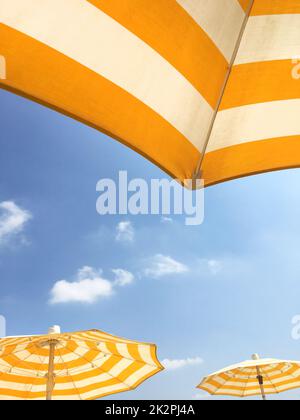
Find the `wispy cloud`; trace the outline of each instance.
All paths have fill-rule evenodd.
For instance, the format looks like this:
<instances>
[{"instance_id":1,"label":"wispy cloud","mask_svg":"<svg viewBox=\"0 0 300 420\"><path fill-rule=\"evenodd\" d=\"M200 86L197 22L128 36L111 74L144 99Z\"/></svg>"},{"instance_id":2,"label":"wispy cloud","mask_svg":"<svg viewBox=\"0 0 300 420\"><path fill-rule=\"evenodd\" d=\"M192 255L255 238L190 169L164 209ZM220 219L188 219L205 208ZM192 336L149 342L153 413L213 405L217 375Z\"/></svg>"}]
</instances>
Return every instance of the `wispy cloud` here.
<instances>
[{"instance_id":1,"label":"wispy cloud","mask_svg":"<svg viewBox=\"0 0 300 420\"><path fill-rule=\"evenodd\" d=\"M132 242L134 241L135 233L134 228L131 222L129 221L123 221L119 223L116 228L116 240L119 242Z\"/></svg>"},{"instance_id":2,"label":"wispy cloud","mask_svg":"<svg viewBox=\"0 0 300 420\"><path fill-rule=\"evenodd\" d=\"M103 298L107 298L112 296L117 286L125 286L131 283L134 277L133 274L125 270L119 269L113 270L115 277L115 281L111 281L103 277L103 273L102 270L97 270L89 266L85 266L78 271L73 281L63 280L57 281L54 285L50 293L50 303L55 304L78 303L93 304Z\"/></svg>"},{"instance_id":3,"label":"wispy cloud","mask_svg":"<svg viewBox=\"0 0 300 420\"><path fill-rule=\"evenodd\" d=\"M26 225L31 218L32 220L32 216L30 212L20 207L12 201L5 201L0 203L0 246L7 243L22 233ZM24 242L24 237L20 239Z\"/></svg>"},{"instance_id":4,"label":"wispy cloud","mask_svg":"<svg viewBox=\"0 0 300 420\"><path fill-rule=\"evenodd\" d=\"M149 277L158 278L165 277L165 276L181 274L185 273L189 271L188 267L182 263L174 259L169 256L165 256L160 254L158 254L151 258L149 262L149 266L144 270L144 274Z\"/></svg>"},{"instance_id":5,"label":"wispy cloud","mask_svg":"<svg viewBox=\"0 0 300 420\"><path fill-rule=\"evenodd\" d=\"M195 358L177 359L165 359L162 361L162 365L168 370L176 370L184 368L190 366L200 365L203 364L203 359L199 357L193 357Z\"/></svg>"},{"instance_id":6,"label":"wispy cloud","mask_svg":"<svg viewBox=\"0 0 300 420\"><path fill-rule=\"evenodd\" d=\"M131 272L121 269L113 269L112 271L115 275L115 284L119 286L126 286L132 284L134 280L134 276Z\"/></svg>"}]
</instances>

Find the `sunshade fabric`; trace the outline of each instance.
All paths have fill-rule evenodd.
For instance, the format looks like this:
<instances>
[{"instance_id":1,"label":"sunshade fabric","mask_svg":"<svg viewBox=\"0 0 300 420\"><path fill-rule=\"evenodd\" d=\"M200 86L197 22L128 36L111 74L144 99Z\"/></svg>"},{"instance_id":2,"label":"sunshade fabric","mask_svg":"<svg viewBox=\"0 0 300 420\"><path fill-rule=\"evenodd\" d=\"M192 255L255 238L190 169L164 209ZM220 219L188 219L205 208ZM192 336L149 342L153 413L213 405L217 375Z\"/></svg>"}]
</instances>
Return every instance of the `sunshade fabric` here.
<instances>
[{"instance_id":1,"label":"sunshade fabric","mask_svg":"<svg viewBox=\"0 0 300 420\"><path fill-rule=\"evenodd\" d=\"M296 0L255 0L252 9L221 105L206 152L205 158L202 166L202 174L207 185L238 177L268 171L300 166L300 81L298 77L293 77L294 59L300 56L300 2Z\"/></svg>"},{"instance_id":2,"label":"sunshade fabric","mask_svg":"<svg viewBox=\"0 0 300 420\"><path fill-rule=\"evenodd\" d=\"M259 367L260 373L263 378L265 394L275 394L279 393L300 387L300 362L290 361L285 361L274 359L259 359L261 360L248 361L238 364L229 367L212 374L204 379L198 388L206 391L212 395L218 395L240 397L247 397L261 395L261 389L258 380L258 374L257 367Z\"/></svg>"},{"instance_id":3,"label":"sunshade fabric","mask_svg":"<svg viewBox=\"0 0 300 420\"><path fill-rule=\"evenodd\" d=\"M1 86L47 105L94 127L119 140L148 158L174 177L182 181L193 177L200 161L202 161L202 175L207 185L252 173L299 165L297 156L300 132L300 82L291 77L291 59L300 53L300 13L298 0L255 0L236 60L216 120L215 116L244 22L253 0L88 0L0 0L0 53L6 60L6 80L0 80Z\"/></svg>"},{"instance_id":4,"label":"sunshade fabric","mask_svg":"<svg viewBox=\"0 0 300 420\"><path fill-rule=\"evenodd\" d=\"M130 390L135 388L145 380L163 369L156 356L156 346L122 339L96 330L91 331L53 335L0 339L0 399L5 400L12 399L44 400L46 396L47 375L49 360L49 340L57 339L58 343L55 350L54 364L55 384L52 396L52 400L82 400L95 399L116 393Z\"/></svg>"}]
</instances>

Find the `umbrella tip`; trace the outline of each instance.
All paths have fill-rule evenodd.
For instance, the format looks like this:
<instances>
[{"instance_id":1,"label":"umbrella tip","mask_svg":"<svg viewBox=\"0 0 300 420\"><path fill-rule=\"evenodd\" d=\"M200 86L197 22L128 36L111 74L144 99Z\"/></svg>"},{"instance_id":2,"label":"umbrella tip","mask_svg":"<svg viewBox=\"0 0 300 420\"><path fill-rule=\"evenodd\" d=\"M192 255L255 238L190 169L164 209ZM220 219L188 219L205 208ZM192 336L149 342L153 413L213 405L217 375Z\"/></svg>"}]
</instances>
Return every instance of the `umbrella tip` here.
<instances>
[{"instance_id":1,"label":"umbrella tip","mask_svg":"<svg viewBox=\"0 0 300 420\"><path fill-rule=\"evenodd\" d=\"M258 354L253 354L252 356L252 360L259 360L260 358Z\"/></svg>"},{"instance_id":2,"label":"umbrella tip","mask_svg":"<svg viewBox=\"0 0 300 420\"><path fill-rule=\"evenodd\" d=\"M51 327L50 327L48 331L49 336L50 335L57 334L61 334L61 330L60 326L56 325L55 325Z\"/></svg>"}]
</instances>

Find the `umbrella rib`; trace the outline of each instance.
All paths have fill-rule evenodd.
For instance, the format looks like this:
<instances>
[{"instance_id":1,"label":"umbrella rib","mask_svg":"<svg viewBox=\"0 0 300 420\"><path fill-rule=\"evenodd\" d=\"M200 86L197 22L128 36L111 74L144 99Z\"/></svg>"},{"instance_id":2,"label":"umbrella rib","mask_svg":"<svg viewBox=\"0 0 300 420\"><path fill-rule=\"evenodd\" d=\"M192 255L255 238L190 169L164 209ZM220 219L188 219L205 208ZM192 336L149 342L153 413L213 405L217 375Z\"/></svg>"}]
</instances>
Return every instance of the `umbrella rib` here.
<instances>
[{"instance_id":1,"label":"umbrella rib","mask_svg":"<svg viewBox=\"0 0 300 420\"><path fill-rule=\"evenodd\" d=\"M212 395L217 395L217 392L231 380L229 379L231 379L233 378L229 378L227 379L226 379L224 383L220 384L221 385L217 387L216 391L214 391Z\"/></svg>"},{"instance_id":2,"label":"umbrella rib","mask_svg":"<svg viewBox=\"0 0 300 420\"><path fill-rule=\"evenodd\" d=\"M243 399L246 395L245 396L247 389L247 387L252 376L251 373L248 377L247 381L245 385L242 397Z\"/></svg>"},{"instance_id":3,"label":"umbrella rib","mask_svg":"<svg viewBox=\"0 0 300 420\"><path fill-rule=\"evenodd\" d=\"M278 393L279 395L279 392L276 387L273 383L270 377L266 372L265 374L266 378L268 379L274 389L277 395Z\"/></svg>"},{"instance_id":4,"label":"umbrella rib","mask_svg":"<svg viewBox=\"0 0 300 420\"><path fill-rule=\"evenodd\" d=\"M228 378L223 384L220 384L219 388L218 386L215 392L214 391L212 395L216 395L219 390L221 390L221 388L227 384L232 378ZM225 395L227 394L222 394ZM236 379L235 377L234 379Z\"/></svg>"},{"instance_id":5,"label":"umbrella rib","mask_svg":"<svg viewBox=\"0 0 300 420\"><path fill-rule=\"evenodd\" d=\"M69 370L66 363L63 358L59 349L58 348L58 352L63 365L65 366L66 370L68 373L69 377L70 377L73 384L74 388L77 392L80 400L83 400L83 398L82 398L78 388L77 389L76 382L74 380L72 375L70 373L69 375Z\"/></svg>"}]
</instances>

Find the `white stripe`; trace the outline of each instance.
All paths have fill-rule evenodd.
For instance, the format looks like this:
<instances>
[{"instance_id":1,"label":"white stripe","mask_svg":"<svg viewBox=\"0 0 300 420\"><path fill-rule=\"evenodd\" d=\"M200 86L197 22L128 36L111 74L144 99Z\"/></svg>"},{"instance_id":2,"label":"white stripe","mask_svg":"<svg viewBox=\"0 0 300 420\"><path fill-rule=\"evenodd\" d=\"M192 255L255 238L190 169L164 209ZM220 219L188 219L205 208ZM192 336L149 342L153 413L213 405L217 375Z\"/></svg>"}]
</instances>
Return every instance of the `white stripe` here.
<instances>
[{"instance_id":1,"label":"white stripe","mask_svg":"<svg viewBox=\"0 0 300 420\"><path fill-rule=\"evenodd\" d=\"M281 15L268 15L251 17L248 22L235 64L241 64L255 62L261 62L274 60L289 59L300 57L300 48L299 44L300 34L300 14L283 14Z\"/></svg>"},{"instance_id":2,"label":"white stripe","mask_svg":"<svg viewBox=\"0 0 300 420\"><path fill-rule=\"evenodd\" d=\"M29 380L28 383L28 384L13 382L8 382L0 380L0 389L10 390L14 390L18 391L27 392L31 391L32 387L32 385ZM44 386L40 389L42 392L45 391L45 386Z\"/></svg>"},{"instance_id":3,"label":"white stripe","mask_svg":"<svg viewBox=\"0 0 300 420\"><path fill-rule=\"evenodd\" d=\"M26 34L64 54L106 78L130 93L163 117L195 145L202 149L206 136L213 110L192 84L161 56L149 46L113 19L86 1L78 0L1 0L0 13L0 21Z\"/></svg>"},{"instance_id":4,"label":"white stripe","mask_svg":"<svg viewBox=\"0 0 300 420\"><path fill-rule=\"evenodd\" d=\"M255 141L296 135L300 135L300 99L294 99L296 100L279 101L257 104L234 108L222 111L218 114L209 144L207 150L209 152L234 145Z\"/></svg>"},{"instance_id":5,"label":"white stripe","mask_svg":"<svg viewBox=\"0 0 300 420\"><path fill-rule=\"evenodd\" d=\"M130 387L135 387L139 381L147 375L149 375L152 373L154 373L157 368L155 368L152 366L146 365L140 369L132 374L131 376L126 379L126 384L129 384Z\"/></svg>"},{"instance_id":6,"label":"white stripe","mask_svg":"<svg viewBox=\"0 0 300 420\"><path fill-rule=\"evenodd\" d=\"M108 373L113 377L117 377L125 370L134 363L132 360L122 359L120 361L110 369Z\"/></svg>"},{"instance_id":7,"label":"white stripe","mask_svg":"<svg viewBox=\"0 0 300 420\"><path fill-rule=\"evenodd\" d=\"M237 0L176 0L190 15L208 35L222 53L229 63L230 62L243 22L245 15L245 13Z\"/></svg>"},{"instance_id":8,"label":"white stripe","mask_svg":"<svg viewBox=\"0 0 300 420\"><path fill-rule=\"evenodd\" d=\"M120 354L123 357L127 359L132 360L133 358L130 354L128 349L128 345L124 343L117 343L116 346L117 350Z\"/></svg>"},{"instance_id":9,"label":"white stripe","mask_svg":"<svg viewBox=\"0 0 300 420\"><path fill-rule=\"evenodd\" d=\"M151 352L151 347L148 345L139 345L138 348L140 356L141 356L145 363L152 366L156 366L156 362L153 360Z\"/></svg>"},{"instance_id":10,"label":"white stripe","mask_svg":"<svg viewBox=\"0 0 300 420\"><path fill-rule=\"evenodd\" d=\"M109 381L113 379L109 374L104 373L100 375L99 376L99 373L93 377L89 377L89 378L78 381L73 382L71 377L69 382L67 383L56 383L55 388L55 390L64 390L72 388L73 384L75 383L77 389L96 384L100 386L98 387L101 388L103 382Z\"/></svg>"},{"instance_id":11,"label":"white stripe","mask_svg":"<svg viewBox=\"0 0 300 420\"><path fill-rule=\"evenodd\" d=\"M108 355L112 355L112 353L108 348L106 343L105 342L101 342L98 347L100 351L104 354L110 356Z\"/></svg>"}]
</instances>

